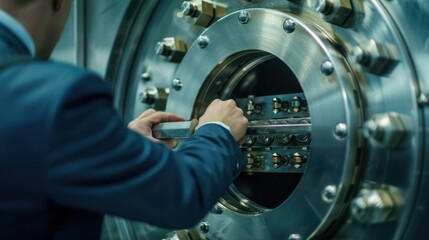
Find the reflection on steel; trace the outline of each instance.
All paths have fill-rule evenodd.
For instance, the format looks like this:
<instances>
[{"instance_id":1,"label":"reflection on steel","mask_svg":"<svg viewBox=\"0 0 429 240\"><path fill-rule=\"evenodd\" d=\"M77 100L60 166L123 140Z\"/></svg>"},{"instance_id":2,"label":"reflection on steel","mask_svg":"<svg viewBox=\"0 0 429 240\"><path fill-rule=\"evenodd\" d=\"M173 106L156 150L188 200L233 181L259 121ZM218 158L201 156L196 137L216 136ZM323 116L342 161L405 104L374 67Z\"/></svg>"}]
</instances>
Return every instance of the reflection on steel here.
<instances>
[{"instance_id":1,"label":"reflection on steel","mask_svg":"<svg viewBox=\"0 0 429 240\"><path fill-rule=\"evenodd\" d=\"M300 119L280 119L278 120L272 120L258 121L250 122L247 130L246 135L263 135L267 136L271 135L292 134L300 134L311 133L311 123L298 123Z\"/></svg>"},{"instance_id":2,"label":"reflection on steel","mask_svg":"<svg viewBox=\"0 0 429 240\"><path fill-rule=\"evenodd\" d=\"M153 136L158 139L169 139L188 138L194 133L195 129L195 128L198 124L198 120L194 119L190 121L173 122L169 122L161 123L155 125L152 130Z\"/></svg>"},{"instance_id":3,"label":"reflection on steel","mask_svg":"<svg viewBox=\"0 0 429 240\"><path fill-rule=\"evenodd\" d=\"M258 136L263 137L260 139L265 139L269 136L275 136L285 134L300 134L311 133L311 123L298 123L303 119L282 119L278 120L274 120L258 121L250 122L247 129L246 136ZM174 122L168 122L162 123L155 125L153 129L153 133L154 137L159 139L172 138L188 138L195 128L198 122L194 119L190 121ZM270 142L273 140L271 138Z\"/></svg>"}]
</instances>

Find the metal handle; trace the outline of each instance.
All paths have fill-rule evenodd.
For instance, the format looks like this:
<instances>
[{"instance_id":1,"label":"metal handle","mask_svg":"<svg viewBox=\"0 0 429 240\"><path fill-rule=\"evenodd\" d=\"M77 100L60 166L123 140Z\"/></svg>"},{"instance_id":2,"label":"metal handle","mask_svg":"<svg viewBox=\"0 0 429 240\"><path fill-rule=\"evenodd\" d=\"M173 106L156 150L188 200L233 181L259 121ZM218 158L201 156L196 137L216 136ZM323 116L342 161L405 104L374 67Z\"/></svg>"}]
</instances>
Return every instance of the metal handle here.
<instances>
[{"instance_id":1,"label":"metal handle","mask_svg":"<svg viewBox=\"0 0 429 240\"><path fill-rule=\"evenodd\" d=\"M246 134L247 136L264 135L269 136L269 135L292 134L307 134L311 133L311 124L309 118L292 118L288 119L267 120L251 122L249 123ZM189 138L195 132L195 128L198 124L198 120L194 119L190 121L174 122L167 122L158 124L153 127L153 136L158 139L172 139Z\"/></svg>"}]
</instances>

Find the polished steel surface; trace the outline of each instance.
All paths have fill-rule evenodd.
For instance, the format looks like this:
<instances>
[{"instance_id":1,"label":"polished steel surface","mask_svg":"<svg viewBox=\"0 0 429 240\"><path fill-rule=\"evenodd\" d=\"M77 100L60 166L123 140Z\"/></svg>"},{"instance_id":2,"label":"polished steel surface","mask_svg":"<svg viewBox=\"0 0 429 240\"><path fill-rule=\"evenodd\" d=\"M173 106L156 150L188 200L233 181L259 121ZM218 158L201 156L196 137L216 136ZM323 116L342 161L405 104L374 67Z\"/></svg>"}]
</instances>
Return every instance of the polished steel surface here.
<instances>
[{"instance_id":1,"label":"polished steel surface","mask_svg":"<svg viewBox=\"0 0 429 240\"><path fill-rule=\"evenodd\" d=\"M250 122L246 132L246 136L258 135L268 136L273 135L275 136L281 134L300 134L311 133L311 123L295 123L305 119L281 119L279 120L274 120L260 121ZM152 130L153 132L153 136L158 139L167 139L188 138L192 135L198 123L198 120L194 119L190 121L172 122L160 123L155 125Z\"/></svg>"},{"instance_id":2,"label":"polished steel surface","mask_svg":"<svg viewBox=\"0 0 429 240\"><path fill-rule=\"evenodd\" d=\"M428 128L429 106L429 70L427 66L429 51L429 3L425 0L357 0L217 1L195 0L191 1L143 0L86 2L85 48L73 53L73 60L84 51L84 65L108 77L115 91L115 105L126 123L148 108L172 112L186 119L198 118L214 98L233 98L252 122L259 121L271 122L287 118L307 118L311 126L311 134L286 134L280 138L271 138L267 135L248 140L240 147L248 160L248 167L197 228L165 234L171 231L121 219L108 219L106 225L112 239L259 239L426 239L426 233L421 224L429 220L429 197L426 190L429 186ZM167 94L152 94L154 89ZM106 19L112 19L112 24L106 24Z\"/></svg>"},{"instance_id":3,"label":"polished steel surface","mask_svg":"<svg viewBox=\"0 0 429 240\"><path fill-rule=\"evenodd\" d=\"M124 16L125 11L129 4L130 0L114 0L92 1L77 0L73 2L71 13L61 38L57 46L52 55L53 59L70 63L87 68L105 77L106 70L111 53L114 51L113 44L117 36L119 30L119 26Z\"/></svg>"},{"instance_id":4,"label":"polished steel surface","mask_svg":"<svg viewBox=\"0 0 429 240\"><path fill-rule=\"evenodd\" d=\"M168 122L156 124L152 129L153 138L154 137L158 139L177 139L188 138L192 136L198 123L198 120L194 119L190 121L172 122Z\"/></svg>"}]
</instances>

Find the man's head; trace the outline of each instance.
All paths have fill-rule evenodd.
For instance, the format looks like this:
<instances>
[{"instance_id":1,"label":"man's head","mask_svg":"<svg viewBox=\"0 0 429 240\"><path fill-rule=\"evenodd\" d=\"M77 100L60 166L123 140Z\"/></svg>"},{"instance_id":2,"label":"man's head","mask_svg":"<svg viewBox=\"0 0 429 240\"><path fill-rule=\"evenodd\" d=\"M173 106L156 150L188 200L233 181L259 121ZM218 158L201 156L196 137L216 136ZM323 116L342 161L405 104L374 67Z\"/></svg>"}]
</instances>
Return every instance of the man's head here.
<instances>
[{"instance_id":1,"label":"man's head","mask_svg":"<svg viewBox=\"0 0 429 240\"><path fill-rule=\"evenodd\" d=\"M61 35L70 11L72 0L0 0L0 8L6 11L20 22L27 29L36 45L36 56L43 58L48 58L52 52Z\"/></svg>"}]
</instances>

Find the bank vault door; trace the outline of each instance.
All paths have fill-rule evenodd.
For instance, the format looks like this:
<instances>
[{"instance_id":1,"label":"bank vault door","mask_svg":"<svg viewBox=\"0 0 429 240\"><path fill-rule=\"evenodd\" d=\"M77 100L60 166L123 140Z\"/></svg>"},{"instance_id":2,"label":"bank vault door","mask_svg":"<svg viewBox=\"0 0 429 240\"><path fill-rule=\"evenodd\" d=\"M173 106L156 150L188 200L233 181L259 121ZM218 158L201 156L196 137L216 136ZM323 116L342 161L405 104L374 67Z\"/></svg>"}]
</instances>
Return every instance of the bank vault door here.
<instances>
[{"instance_id":1,"label":"bank vault door","mask_svg":"<svg viewBox=\"0 0 429 240\"><path fill-rule=\"evenodd\" d=\"M186 119L199 118L213 98L234 99L252 124L288 126L291 130L270 134L258 133L248 137L240 147L247 160L247 167L203 221L193 229L173 231L155 229L126 220L122 231L135 238L145 237L179 239L312 239L337 238L360 239L415 239L423 236L416 223L427 218L427 195L422 189L427 185L426 124L427 99L424 90L428 81L422 77L429 73L422 63L429 51L428 34L422 30L429 21L428 6L422 1L410 1L409 5L396 1L322 0L306 1L180 1L131 1L120 30L109 63L107 75L115 89L115 104L126 123L149 108L172 112ZM110 218L106 228L117 228L118 219ZM410 33L407 25L422 27Z\"/></svg>"}]
</instances>

